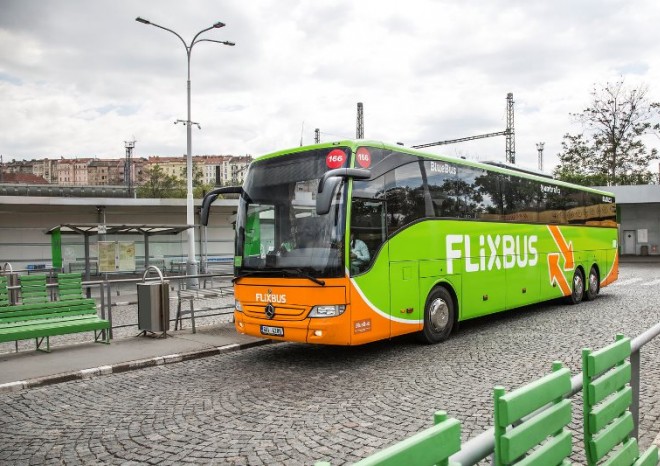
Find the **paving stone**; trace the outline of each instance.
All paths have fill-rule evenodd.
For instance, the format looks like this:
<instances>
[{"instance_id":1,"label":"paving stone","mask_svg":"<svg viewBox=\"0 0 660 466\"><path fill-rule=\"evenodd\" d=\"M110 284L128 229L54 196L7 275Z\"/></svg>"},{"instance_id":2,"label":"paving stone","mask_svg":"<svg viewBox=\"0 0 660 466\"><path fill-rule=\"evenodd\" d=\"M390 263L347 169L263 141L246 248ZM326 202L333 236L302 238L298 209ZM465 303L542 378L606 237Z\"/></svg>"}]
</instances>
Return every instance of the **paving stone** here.
<instances>
[{"instance_id":1,"label":"paving stone","mask_svg":"<svg viewBox=\"0 0 660 466\"><path fill-rule=\"evenodd\" d=\"M554 302L462 323L458 332L442 345L420 345L410 336L353 348L316 346L284 343L86 380L0 394L0 464L155 464L308 465L320 460L331 460L333 465L349 464L434 424L433 413L441 408L461 421L464 442L492 425L492 386L504 385L509 391L549 372L552 360L561 360L576 374L581 370L581 347L600 348L612 342L619 331L633 338L660 321L660 290L644 285L658 277L658 264L622 264L621 279L640 278L637 282L604 288L597 300L572 306ZM645 448L660 437L660 338L643 348L640 402L640 447ZM580 395L573 398L573 462L583 464Z\"/></svg>"}]
</instances>

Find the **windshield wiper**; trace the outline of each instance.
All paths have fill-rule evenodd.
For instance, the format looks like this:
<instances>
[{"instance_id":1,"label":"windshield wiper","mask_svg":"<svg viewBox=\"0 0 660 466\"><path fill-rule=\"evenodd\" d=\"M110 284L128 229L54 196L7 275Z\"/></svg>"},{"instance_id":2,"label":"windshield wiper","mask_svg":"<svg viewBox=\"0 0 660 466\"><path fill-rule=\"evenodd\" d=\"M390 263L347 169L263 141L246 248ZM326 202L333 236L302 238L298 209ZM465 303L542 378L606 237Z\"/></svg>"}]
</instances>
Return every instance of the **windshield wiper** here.
<instances>
[{"instance_id":1,"label":"windshield wiper","mask_svg":"<svg viewBox=\"0 0 660 466\"><path fill-rule=\"evenodd\" d=\"M232 283L236 283L240 279L244 277L258 275L267 275L278 274L278 273L290 276L291 277L296 277L305 278L321 286L325 286L325 281L315 277L305 272L301 269L277 269L273 270L259 270L247 271L240 275L238 275L232 279Z\"/></svg>"},{"instance_id":2,"label":"windshield wiper","mask_svg":"<svg viewBox=\"0 0 660 466\"><path fill-rule=\"evenodd\" d=\"M301 269L297 268L298 269L287 270L283 270L283 272L285 272L292 276L297 276L306 278L315 283L321 286L325 286L325 281L315 277L305 272Z\"/></svg>"},{"instance_id":3,"label":"windshield wiper","mask_svg":"<svg viewBox=\"0 0 660 466\"><path fill-rule=\"evenodd\" d=\"M248 271L239 275L235 276L232 280L232 283L234 283L240 279L244 277L256 275L271 274L272 272L273 271L256 270L254 271Z\"/></svg>"}]
</instances>

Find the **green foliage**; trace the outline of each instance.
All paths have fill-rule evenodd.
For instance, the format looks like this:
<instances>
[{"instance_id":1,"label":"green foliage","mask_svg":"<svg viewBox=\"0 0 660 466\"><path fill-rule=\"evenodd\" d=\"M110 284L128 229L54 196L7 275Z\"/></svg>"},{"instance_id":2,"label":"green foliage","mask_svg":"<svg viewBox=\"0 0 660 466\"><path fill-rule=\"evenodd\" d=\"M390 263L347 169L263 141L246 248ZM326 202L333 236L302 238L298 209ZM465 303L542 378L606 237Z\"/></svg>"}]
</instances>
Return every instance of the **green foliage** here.
<instances>
[{"instance_id":1,"label":"green foliage","mask_svg":"<svg viewBox=\"0 0 660 466\"><path fill-rule=\"evenodd\" d=\"M193 164L193 198L203 198L205 194L215 187L210 184L204 184L204 178L203 167L198 164ZM184 176L187 176L187 167L184 171Z\"/></svg>"},{"instance_id":2,"label":"green foliage","mask_svg":"<svg viewBox=\"0 0 660 466\"><path fill-rule=\"evenodd\" d=\"M146 179L144 183L137 188L137 196L143 198L185 198L186 192L185 180L172 175L167 175L157 163L150 168L146 170Z\"/></svg>"},{"instance_id":3,"label":"green foliage","mask_svg":"<svg viewBox=\"0 0 660 466\"><path fill-rule=\"evenodd\" d=\"M146 170L146 179L144 183L137 188L137 196L143 198L185 198L187 193L187 185L186 176L187 170L184 169L183 178L166 174L162 168L156 163L151 168ZM202 198L206 192L211 190L213 186L204 183L203 168L196 164L193 167L193 194L194 198Z\"/></svg>"},{"instance_id":4,"label":"green foliage","mask_svg":"<svg viewBox=\"0 0 660 466\"><path fill-rule=\"evenodd\" d=\"M562 151L558 154L560 161L554 172L554 176L559 179L587 186L633 184L648 184L654 180L654 176L648 169L650 163L659 158L657 149L653 148L649 151L641 139L644 134L657 133L660 129L660 124L651 122L658 121L660 103L650 103L647 98L647 88L643 86L638 89L626 87L621 81L613 84L608 82L602 89L593 88L591 105L580 113L572 115L583 125L585 132L577 135L565 134L562 143Z\"/></svg>"}]
</instances>

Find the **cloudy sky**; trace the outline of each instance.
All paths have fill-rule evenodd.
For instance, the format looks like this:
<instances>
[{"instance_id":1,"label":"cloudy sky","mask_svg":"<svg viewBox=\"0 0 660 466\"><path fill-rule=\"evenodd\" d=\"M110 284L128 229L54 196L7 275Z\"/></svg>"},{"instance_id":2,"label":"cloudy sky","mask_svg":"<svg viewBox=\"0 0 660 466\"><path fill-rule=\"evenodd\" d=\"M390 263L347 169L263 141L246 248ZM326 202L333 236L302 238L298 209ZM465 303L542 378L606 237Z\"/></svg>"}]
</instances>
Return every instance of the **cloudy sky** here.
<instances>
[{"instance_id":1,"label":"cloudy sky","mask_svg":"<svg viewBox=\"0 0 660 466\"><path fill-rule=\"evenodd\" d=\"M314 128L320 128L322 141L355 137L356 102L364 102L365 137L410 145L501 131L506 128L506 94L514 94L517 163L530 168L537 168L536 142L545 142L544 169L555 166L563 134L582 130L569 115L588 106L593 85L624 78L629 85L648 84L650 99L660 102L660 3L656 0L490 0L409 0L402 2L376 0L52 0L0 0L0 152L6 160L52 157L123 157L124 141L136 139L135 156L177 156L186 153L186 129L173 121L186 118L186 56L183 44L173 34L135 21L137 15L176 31L188 42L199 31L221 20L227 26L207 32L202 37L236 42L235 48L203 41L193 48L191 65L192 87L192 119L202 126L193 130L193 154L261 154L314 141ZM482 160L505 160L505 137L434 148L430 151Z\"/></svg>"}]
</instances>

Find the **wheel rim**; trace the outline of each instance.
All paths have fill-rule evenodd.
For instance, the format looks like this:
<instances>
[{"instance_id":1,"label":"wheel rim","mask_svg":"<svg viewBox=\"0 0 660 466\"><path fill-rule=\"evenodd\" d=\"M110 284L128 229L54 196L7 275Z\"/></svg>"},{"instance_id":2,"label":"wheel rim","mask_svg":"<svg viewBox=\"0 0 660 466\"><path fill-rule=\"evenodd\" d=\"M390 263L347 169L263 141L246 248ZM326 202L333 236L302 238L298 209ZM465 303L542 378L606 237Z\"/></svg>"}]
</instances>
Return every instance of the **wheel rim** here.
<instances>
[{"instance_id":1,"label":"wheel rim","mask_svg":"<svg viewBox=\"0 0 660 466\"><path fill-rule=\"evenodd\" d=\"M589 289L591 294L596 294L596 293L598 289L598 277L596 273L592 270L589 277Z\"/></svg>"},{"instance_id":2,"label":"wheel rim","mask_svg":"<svg viewBox=\"0 0 660 466\"><path fill-rule=\"evenodd\" d=\"M432 302L430 306L429 319L431 325L434 332L442 332L447 326L449 322L449 308L447 304L444 300L440 298L435 298Z\"/></svg>"},{"instance_id":3,"label":"wheel rim","mask_svg":"<svg viewBox=\"0 0 660 466\"><path fill-rule=\"evenodd\" d=\"M582 295L584 291L584 284L581 275L578 273L576 273L573 280L574 296L578 297Z\"/></svg>"}]
</instances>

